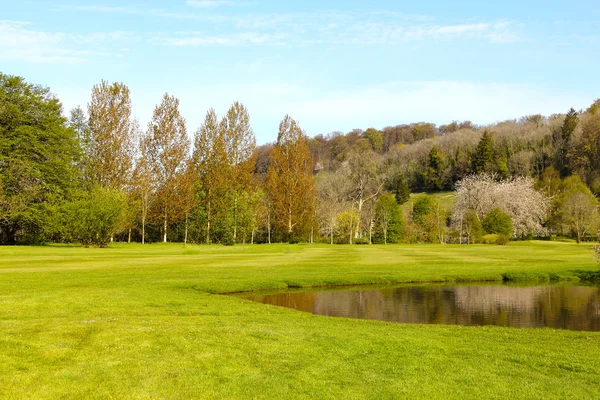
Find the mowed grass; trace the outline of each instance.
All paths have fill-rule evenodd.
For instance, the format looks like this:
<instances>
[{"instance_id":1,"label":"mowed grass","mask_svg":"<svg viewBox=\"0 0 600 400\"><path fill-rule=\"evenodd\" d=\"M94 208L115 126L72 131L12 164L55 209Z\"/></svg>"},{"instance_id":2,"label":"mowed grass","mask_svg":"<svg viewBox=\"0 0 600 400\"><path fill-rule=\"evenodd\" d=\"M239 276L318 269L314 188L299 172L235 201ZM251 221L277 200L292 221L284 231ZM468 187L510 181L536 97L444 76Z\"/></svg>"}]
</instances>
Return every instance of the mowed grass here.
<instances>
[{"instance_id":1,"label":"mowed grass","mask_svg":"<svg viewBox=\"0 0 600 400\"><path fill-rule=\"evenodd\" d=\"M590 245L552 242L519 242L504 246L403 245L373 246L284 245L256 245L252 246L114 245L107 249L56 246L38 247L0 247L0 398L438 398L600 398L600 333L539 329L400 324L318 316L252 302L218 293L310 286L439 281L502 280L504 275L519 279L575 279L583 271L598 270Z\"/></svg>"}]
</instances>

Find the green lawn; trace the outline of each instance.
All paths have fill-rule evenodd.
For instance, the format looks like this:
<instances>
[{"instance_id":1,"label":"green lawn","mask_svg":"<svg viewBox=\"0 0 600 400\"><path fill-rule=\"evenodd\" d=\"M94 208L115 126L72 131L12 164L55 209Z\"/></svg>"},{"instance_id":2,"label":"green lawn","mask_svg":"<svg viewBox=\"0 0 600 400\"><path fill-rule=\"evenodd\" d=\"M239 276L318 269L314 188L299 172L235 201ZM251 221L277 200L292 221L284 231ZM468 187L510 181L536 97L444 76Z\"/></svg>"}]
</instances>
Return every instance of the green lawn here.
<instances>
[{"instance_id":1,"label":"green lawn","mask_svg":"<svg viewBox=\"0 0 600 400\"><path fill-rule=\"evenodd\" d=\"M502 246L404 245L375 246L259 245L241 247L162 245L115 245L105 250L58 246L36 247L0 247L0 398L17 398L457 398L600 398L600 333L491 327L427 326L321 317L218 294L237 291L327 285L382 283L417 281L501 280L503 275L519 279L576 279L581 271L598 270L589 244L546 242L520 242Z\"/></svg>"}]
</instances>

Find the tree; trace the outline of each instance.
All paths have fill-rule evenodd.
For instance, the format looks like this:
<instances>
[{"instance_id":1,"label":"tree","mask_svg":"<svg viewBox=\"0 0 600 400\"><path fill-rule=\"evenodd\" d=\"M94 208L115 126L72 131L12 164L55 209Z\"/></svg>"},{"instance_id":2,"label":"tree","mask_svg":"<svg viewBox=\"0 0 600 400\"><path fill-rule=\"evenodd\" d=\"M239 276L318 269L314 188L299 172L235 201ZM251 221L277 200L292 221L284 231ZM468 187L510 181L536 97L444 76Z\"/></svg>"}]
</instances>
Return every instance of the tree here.
<instances>
[{"instance_id":1,"label":"tree","mask_svg":"<svg viewBox=\"0 0 600 400\"><path fill-rule=\"evenodd\" d=\"M152 144L152 139L146 131L139 138L139 155L133 175L132 186L134 197L139 203L139 214L141 225L141 240L144 245L146 241L146 225L152 201L156 191L156 177L154 174L154 168L152 168L150 155Z\"/></svg>"},{"instance_id":2,"label":"tree","mask_svg":"<svg viewBox=\"0 0 600 400\"><path fill-rule=\"evenodd\" d=\"M349 175L351 184L348 196L351 201L355 204L359 217L355 231L355 237L359 237L361 233L361 220L363 212L363 208L367 202L375 201L383 189L385 184L385 180L379 169L380 161L372 155L363 151L364 152L355 152L351 155L348 163L349 167Z\"/></svg>"},{"instance_id":3,"label":"tree","mask_svg":"<svg viewBox=\"0 0 600 400\"><path fill-rule=\"evenodd\" d=\"M329 236L330 240L330 244L334 244L334 239L338 214L341 213L346 206L346 196L349 190L349 180L345 170L341 170L336 173L321 173L317 175L316 188L318 197L317 208L319 218L323 227L322 231L324 235Z\"/></svg>"},{"instance_id":4,"label":"tree","mask_svg":"<svg viewBox=\"0 0 600 400\"><path fill-rule=\"evenodd\" d=\"M201 190L200 203L204 209L205 217L204 227L206 244L210 244L212 240L212 232L215 227L215 220L223 220L229 208L228 202L229 198L227 193L231 175L231 170L227 155L225 135L221 125L217 122L217 116L213 108L207 112L203 125L196 132L194 142L194 148L192 159L195 169L195 174L199 180L197 190Z\"/></svg>"},{"instance_id":5,"label":"tree","mask_svg":"<svg viewBox=\"0 0 600 400\"><path fill-rule=\"evenodd\" d=\"M28 83L22 78L0 73L0 236L0 244L13 244L19 242L41 242L53 234L51 221L54 217L56 207L63 202L71 199L80 181L76 165L79 158L79 148L75 131L67 127L67 122L62 115L62 105L47 88Z\"/></svg>"},{"instance_id":6,"label":"tree","mask_svg":"<svg viewBox=\"0 0 600 400\"><path fill-rule=\"evenodd\" d=\"M90 192L85 192L82 198L67 205L67 218L70 229L73 238L85 246L95 245L101 247L105 247L109 242L112 235L120 229L120 224L126 201L125 195L120 191L112 189L107 189L100 186L94 186Z\"/></svg>"},{"instance_id":7,"label":"tree","mask_svg":"<svg viewBox=\"0 0 600 400\"><path fill-rule=\"evenodd\" d=\"M556 212L556 221L562 231L569 230L575 235L579 244L587 233L592 232L599 227L599 219L598 202L587 186L580 180L582 179L575 175L564 179L561 185L560 193L554 199L554 205Z\"/></svg>"},{"instance_id":8,"label":"tree","mask_svg":"<svg viewBox=\"0 0 600 400\"><path fill-rule=\"evenodd\" d=\"M529 235L543 235L547 233L543 224L546 220L549 203L549 199L541 193L534 190L534 183L531 178L519 177L497 181L495 175L482 174L468 176L457 183L457 197L452 218L455 224L460 224L464 219L464 214L473 209L481 221L492 210L497 208L509 215L512 220L514 236L521 237Z\"/></svg>"},{"instance_id":9,"label":"tree","mask_svg":"<svg viewBox=\"0 0 600 400\"><path fill-rule=\"evenodd\" d=\"M355 227L359 218L359 216L356 210L345 210L338 214L336 223L337 227L337 236L340 243L345 243L352 244L354 239Z\"/></svg>"},{"instance_id":10,"label":"tree","mask_svg":"<svg viewBox=\"0 0 600 400\"><path fill-rule=\"evenodd\" d=\"M434 242L445 243L445 235L447 230L446 221L446 213L437 200L432 196L424 194L425 195L418 196L413 205L412 214L412 219L420 229L420 239L429 242Z\"/></svg>"},{"instance_id":11,"label":"tree","mask_svg":"<svg viewBox=\"0 0 600 400\"><path fill-rule=\"evenodd\" d=\"M394 195L390 193L382 194L376 203L376 219L377 223L376 228L378 241L382 241L384 244L391 243L397 243L401 237L402 227L402 213L400 207L396 201Z\"/></svg>"},{"instance_id":12,"label":"tree","mask_svg":"<svg viewBox=\"0 0 600 400\"><path fill-rule=\"evenodd\" d=\"M478 174L486 172L490 173L493 172L494 158L494 145L492 135L486 130L483 134L478 144L470 158L470 169L472 174Z\"/></svg>"},{"instance_id":13,"label":"tree","mask_svg":"<svg viewBox=\"0 0 600 400\"><path fill-rule=\"evenodd\" d=\"M554 155L554 167L560 172L563 177L568 175L569 171L568 162L568 154L571 147L571 139L579 121L579 115L572 107L568 112L561 127L559 129L555 129L552 135L552 140L555 152Z\"/></svg>"},{"instance_id":14,"label":"tree","mask_svg":"<svg viewBox=\"0 0 600 400\"><path fill-rule=\"evenodd\" d=\"M568 223L575 234L577 239L577 243L580 243L587 233L591 232L595 232L600 224L600 217L598 209L598 203L595 198L581 192L577 192L569 195L563 204L562 213L564 221Z\"/></svg>"},{"instance_id":15,"label":"tree","mask_svg":"<svg viewBox=\"0 0 600 400\"><path fill-rule=\"evenodd\" d=\"M428 156L427 167L423 175L425 187L430 190L442 190L444 187L443 173L444 165L444 157L438 146L433 146L430 151Z\"/></svg>"},{"instance_id":16,"label":"tree","mask_svg":"<svg viewBox=\"0 0 600 400\"><path fill-rule=\"evenodd\" d=\"M280 124L277 143L271 154L269 170L267 176L267 184L273 205L275 226L289 239L308 232L310 222L314 213L315 182L312 173L312 162L306 142L306 138L297 122L287 114Z\"/></svg>"},{"instance_id":17,"label":"tree","mask_svg":"<svg viewBox=\"0 0 600 400\"><path fill-rule=\"evenodd\" d=\"M407 181L403 173L398 173L392 180L389 185L388 188L394 195L397 203L400 205L405 203L409 200L411 191Z\"/></svg>"},{"instance_id":18,"label":"tree","mask_svg":"<svg viewBox=\"0 0 600 400\"><path fill-rule=\"evenodd\" d=\"M93 87L91 100L88 106L88 123L89 135L83 133L86 138L83 142L86 153L86 172L89 182L113 189L122 189L130 182L133 164L135 143L135 126L132 117L132 108L129 88L122 83L115 83L111 84L103 80L100 84ZM76 118L82 118L77 110Z\"/></svg>"},{"instance_id":19,"label":"tree","mask_svg":"<svg viewBox=\"0 0 600 400\"><path fill-rule=\"evenodd\" d=\"M383 139L382 132L373 128L368 128L363 134L364 137L368 139L370 146L373 151L380 152L382 151L383 143Z\"/></svg>"},{"instance_id":20,"label":"tree","mask_svg":"<svg viewBox=\"0 0 600 400\"><path fill-rule=\"evenodd\" d=\"M483 232L482 224L474 210L470 209L465 213L461 222L461 242L463 232L467 237L467 244L477 243L480 242Z\"/></svg>"},{"instance_id":21,"label":"tree","mask_svg":"<svg viewBox=\"0 0 600 400\"><path fill-rule=\"evenodd\" d=\"M570 164L574 172L585 179L586 183L591 186L594 192L600 192L600 112L597 112L585 120L582 124L582 129L581 136L578 141L574 144L569 154Z\"/></svg>"},{"instance_id":22,"label":"tree","mask_svg":"<svg viewBox=\"0 0 600 400\"><path fill-rule=\"evenodd\" d=\"M507 237L511 237L513 229L511 217L500 209L496 208L489 211L484 218L481 225L483 229L486 234L499 234L503 235Z\"/></svg>"},{"instance_id":23,"label":"tree","mask_svg":"<svg viewBox=\"0 0 600 400\"><path fill-rule=\"evenodd\" d=\"M224 137L226 154L231 174L228 178L229 189L232 195L232 201L231 208L233 224L233 238L235 243L237 238L238 222L240 215L240 202L243 197L249 198L252 191L253 181L253 173L255 166L255 156L256 140L250 125L249 115L247 110L240 102L235 102L230 108L221 123L221 127Z\"/></svg>"},{"instance_id":24,"label":"tree","mask_svg":"<svg viewBox=\"0 0 600 400\"><path fill-rule=\"evenodd\" d=\"M148 126L148 133L149 147L148 151L149 161L155 179L157 189L156 194L157 217L163 221L163 241L167 242L168 223L172 219L180 218L185 215L187 198L174 196L179 190L185 179L186 162L190 144L187 135L186 127L184 118L180 115L178 99L165 93L162 100L161 104L155 107L152 119Z\"/></svg>"}]
</instances>

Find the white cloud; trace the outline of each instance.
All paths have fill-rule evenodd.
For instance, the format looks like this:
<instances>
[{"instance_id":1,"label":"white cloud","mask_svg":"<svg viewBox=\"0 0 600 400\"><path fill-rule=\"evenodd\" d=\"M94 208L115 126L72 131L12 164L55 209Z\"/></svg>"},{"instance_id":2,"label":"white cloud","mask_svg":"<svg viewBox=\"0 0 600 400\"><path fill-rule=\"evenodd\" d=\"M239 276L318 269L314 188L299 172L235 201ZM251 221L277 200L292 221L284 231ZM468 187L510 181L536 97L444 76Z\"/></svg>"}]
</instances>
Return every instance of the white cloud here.
<instances>
[{"instance_id":1,"label":"white cloud","mask_svg":"<svg viewBox=\"0 0 600 400\"><path fill-rule=\"evenodd\" d=\"M16 60L39 63L68 62L66 63L82 62L91 57L106 56L115 56L115 53L91 45L105 42L111 42L134 38L136 36L129 32L104 32L85 34L68 34L61 32L46 32L33 29L30 23L21 21L0 20L0 60Z\"/></svg>"},{"instance_id":2,"label":"white cloud","mask_svg":"<svg viewBox=\"0 0 600 400\"><path fill-rule=\"evenodd\" d=\"M274 35L254 33L250 32L246 33L223 35L206 35L196 32L180 33L179 35L171 37L158 37L153 40L161 44L177 47L190 46L235 46L258 45L277 45L282 43L282 35Z\"/></svg>"},{"instance_id":3,"label":"white cloud","mask_svg":"<svg viewBox=\"0 0 600 400\"><path fill-rule=\"evenodd\" d=\"M186 5L193 7L200 8L207 8L214 7L222 5L231 4L232 2L233 1L225 0L188 0L187 2L186 0Z\"/></svg>"}]
</instances>

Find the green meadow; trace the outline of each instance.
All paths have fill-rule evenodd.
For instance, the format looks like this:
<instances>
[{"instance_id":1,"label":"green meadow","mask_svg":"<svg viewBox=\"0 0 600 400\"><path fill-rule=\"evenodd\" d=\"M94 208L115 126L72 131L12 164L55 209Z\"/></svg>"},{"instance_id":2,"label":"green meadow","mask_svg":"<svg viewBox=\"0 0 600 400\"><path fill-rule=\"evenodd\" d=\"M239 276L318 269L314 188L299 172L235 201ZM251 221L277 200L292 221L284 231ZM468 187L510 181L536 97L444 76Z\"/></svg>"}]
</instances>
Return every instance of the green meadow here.
<instances>
[{"instance_id":1,"label":"green meadow","mask_svg":"<svg viewBox=\"0 0 600 400\"><path fill-rule=\"evenodd\" d=\"M222 293L297 287L376 284L431 281L576 280L599 268L589 244L550 242L514 242L507 246L409 245L338 246L320 245L253 245L229 247L171 244L135 245L115 244L105 249L62 246L26 247L0 247L0 398L333 398L600 398L600 333L541 329L415 325L325 317L257 303Z\"/></svg>"}]
</instances>

